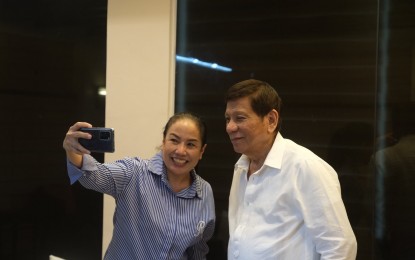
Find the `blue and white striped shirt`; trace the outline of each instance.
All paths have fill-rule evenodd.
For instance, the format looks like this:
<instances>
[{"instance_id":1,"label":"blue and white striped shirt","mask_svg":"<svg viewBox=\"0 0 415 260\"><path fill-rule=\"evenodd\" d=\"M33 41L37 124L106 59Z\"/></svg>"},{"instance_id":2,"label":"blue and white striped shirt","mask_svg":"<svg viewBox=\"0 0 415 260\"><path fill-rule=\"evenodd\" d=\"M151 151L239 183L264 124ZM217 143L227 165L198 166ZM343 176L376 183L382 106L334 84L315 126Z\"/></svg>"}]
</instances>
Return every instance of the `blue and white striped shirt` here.
<instances>
[{"instance_id":1,"label":"blue and white striped shirt","mask_svg":"<svg viewBox=\"0 0 415 260\"><path fill-rule=\"evenodd\" d=\"M76 167L68 161L68 174L72 184L78 180L86 188L110 195L115 198L116 206L113 220L114 226L113 236L106 253L104 259L147 259L205 259L208 251L207 241L213 236L215 221L215 214L213 193L210 184L204 180L193 170L191 174L193 179L192 186L175 194L171 189L167 180L166 169L160 152L148 161L137 157L133 158L125 158L112 163L99 164L93 157L84 154L82 170Z\"/></svg>"}]
</instances>

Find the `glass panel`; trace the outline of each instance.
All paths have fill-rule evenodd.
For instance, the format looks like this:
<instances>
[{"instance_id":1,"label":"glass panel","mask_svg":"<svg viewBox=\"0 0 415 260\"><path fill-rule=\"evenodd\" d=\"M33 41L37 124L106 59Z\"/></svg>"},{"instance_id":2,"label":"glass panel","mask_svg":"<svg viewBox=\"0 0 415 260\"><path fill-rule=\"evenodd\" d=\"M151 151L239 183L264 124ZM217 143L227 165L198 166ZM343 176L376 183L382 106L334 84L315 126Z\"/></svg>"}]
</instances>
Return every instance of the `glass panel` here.
<instances>
[{"instance_id":1,"label":"glass panel","mask_svg":"<svg viewBox=\"0 0 415 260\"><path fill-rule=\"evenodd\" d=\"M276 88L283 100L282 119L282 135L310 149L331 164L337 172L342 186L342 194L350 220L358 241L358 259L370 259L374 258L373 245L373 196L374 186L373 171L370 165L374 144L375 132L378 25L378 1L356 0L342 2L326 1L182 1L178 0L177 55L230 67L232 72L219 71L177 60L176 77L176 111L187 110L196 112L205 117L209 127L208 147L198 172L213 185L218 220L216 233L210 243L212 259L226 259L228 234L227 213L228 199L233 167L239 155L234 153L225 131L223 96L227 88L239 81L252 78L266 81Z\"/></svg>"},{"instance_id":2,"label":"glass panel","mask_svg":"<svg viewBox=\"0 0 415 260\"><path fill-rule=\"evenodd\" d=\"M65 154L61 144L69 126L78 121L88 121L97 126L104 125L105 97L97 95L98 87L105 86L106 34L106 17L107 1L18 1L0 0L0 109L1 113L0 132L2 139L0 147L0 164L2 168L0 174L0 259L46 259L51 254L67 259L101 259L102 209L102 195L85 189L78 184L70 186L66 171Z\"/></svg>"},{"instance_id":3,"label":"glass panel","mask_svg":"<svg viewBox=\"0 0 415 260\"><path fill-rule=\"evenodd\" d=\"M375 173L375 234L378 259L413 259L413 250L415 246L415 226L413 221L415 212L415 194L414 190L415 180L415 49L415 1L382 0L380 8L379 62L377 108L377 145L374 159Z\"/></svg>"}]
</instances>

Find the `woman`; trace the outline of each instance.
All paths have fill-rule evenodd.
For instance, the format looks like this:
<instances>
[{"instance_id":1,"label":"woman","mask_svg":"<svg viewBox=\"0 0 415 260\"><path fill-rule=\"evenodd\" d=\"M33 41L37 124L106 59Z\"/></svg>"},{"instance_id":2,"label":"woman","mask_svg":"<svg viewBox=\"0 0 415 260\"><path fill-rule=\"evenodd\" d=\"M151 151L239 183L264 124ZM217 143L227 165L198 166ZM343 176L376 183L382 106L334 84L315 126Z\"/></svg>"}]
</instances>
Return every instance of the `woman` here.
<instances>
[{"instance_id":1,"label":"woman","mask_svg":"<svg viewBox=\"0 0 415 260\"><path fill-rule=\"evenodd\" d=\"M213 236L215 222L214 201L211 186L197 174L194 169L206 149L206 128L203 122L196 116L190 113L180 113L171 117L164 128L161 151L150 159L143 159L139 157L121 159L112 163L98 163L90 154L91 153L79 144L78 139L83 138L89 139L92 137L87 133L78 130L82 127L92 127L89 123L79 122L69 128L63 143L63 147L67 153L68 174L72 183L79 181L84 187L113 196L116 202L113 236L106 253L104 259L205 259L208 251L207 241Z\"/></svg>"}]
</instances>

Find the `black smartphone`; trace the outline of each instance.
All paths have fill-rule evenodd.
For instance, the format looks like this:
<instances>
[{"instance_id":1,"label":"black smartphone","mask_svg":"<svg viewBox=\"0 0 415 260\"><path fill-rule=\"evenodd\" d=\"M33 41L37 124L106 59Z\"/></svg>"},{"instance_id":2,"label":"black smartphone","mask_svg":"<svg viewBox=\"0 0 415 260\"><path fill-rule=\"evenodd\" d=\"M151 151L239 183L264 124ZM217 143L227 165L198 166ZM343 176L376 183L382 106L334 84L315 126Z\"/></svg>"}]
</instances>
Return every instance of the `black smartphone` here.
<instances>
[{"instance_id":1,"label":"black smartphone","mask_svg":"<svg viewBox=\"0 0 415 260\"><path fill-rule=\"evenodd\" d=\"M107 153L105 152L111 153L115 151L114 138L115 138L114 133L114 128L96 127L90 128L80 128L80 131L90 133L93 138L89 139L79 138L79 143L85 148L92 152Z\"/></svg>"}]
</instances>

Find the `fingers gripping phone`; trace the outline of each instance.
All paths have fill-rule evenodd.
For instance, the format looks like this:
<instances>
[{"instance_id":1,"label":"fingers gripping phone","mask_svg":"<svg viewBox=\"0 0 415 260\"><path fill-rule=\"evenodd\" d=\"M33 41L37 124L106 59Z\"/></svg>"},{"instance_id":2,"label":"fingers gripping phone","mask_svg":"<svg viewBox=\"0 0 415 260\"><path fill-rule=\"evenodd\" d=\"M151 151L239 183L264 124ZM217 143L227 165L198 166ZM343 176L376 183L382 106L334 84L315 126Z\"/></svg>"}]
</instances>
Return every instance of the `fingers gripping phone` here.
<instances>
[{"instance_id":1,"label":"fingers gripping phone","mask_svg":"<svg viewBox=\"0 0 415 260\"><path fill-rule=\"evenodd\" d=\"M114 135L114 128L95 127L90 128L80 128L80 131L90 133L93 138L89 139L79 138L79 143L85 148L92 152L107 153L105 152L111 153L115 151L114 140L115 136Z\"/></svg>"}]
</instances>

